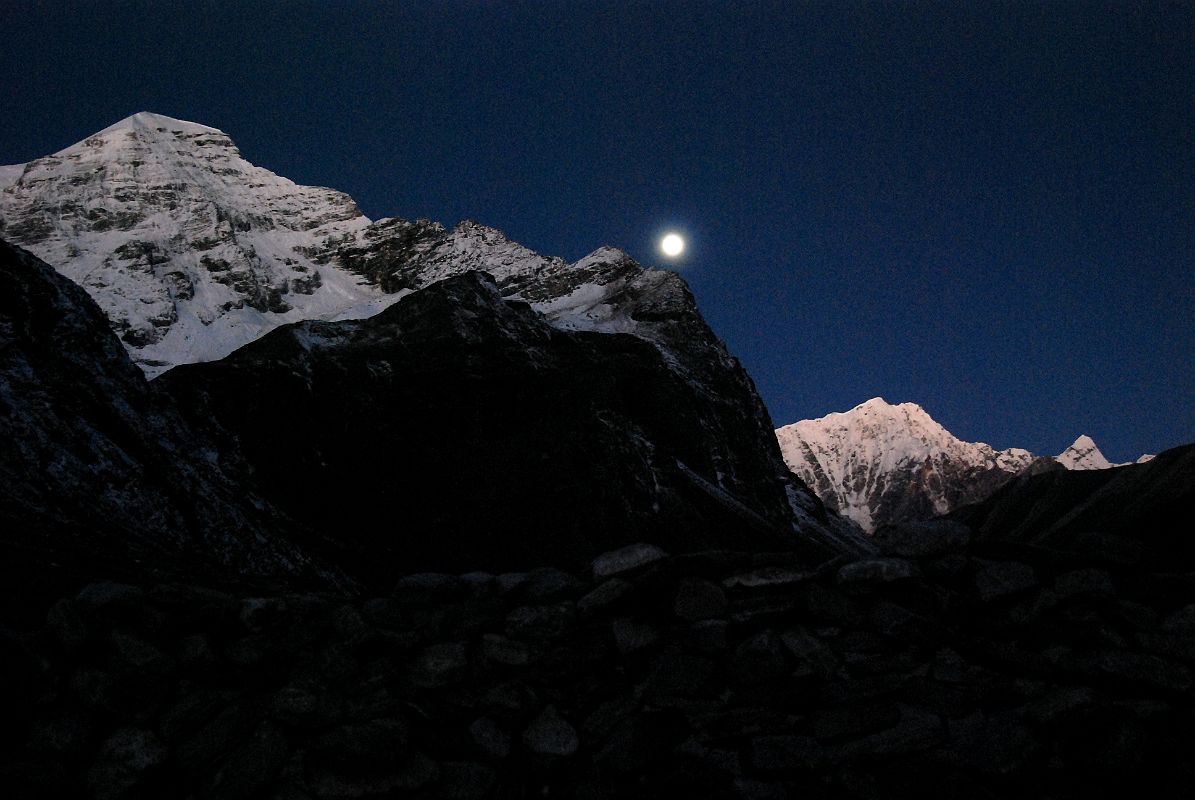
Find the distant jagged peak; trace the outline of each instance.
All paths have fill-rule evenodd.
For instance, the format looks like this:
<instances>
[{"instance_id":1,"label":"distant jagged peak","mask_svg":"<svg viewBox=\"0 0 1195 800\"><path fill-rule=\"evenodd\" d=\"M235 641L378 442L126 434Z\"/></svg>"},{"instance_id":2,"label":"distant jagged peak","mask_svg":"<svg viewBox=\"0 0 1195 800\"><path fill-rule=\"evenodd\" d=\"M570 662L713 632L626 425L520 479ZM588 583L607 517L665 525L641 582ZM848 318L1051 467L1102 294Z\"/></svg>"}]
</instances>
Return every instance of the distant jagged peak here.
<instances>
[{"instance_id":1,"label":"distant jagged peak","mask_svg":"<svg viewBox=\"0 0 1195 800\"><path fill-rule=\"evenodd\" d=\"M467 218L457 223L452 230L453 235L465 237L476 237L492 241L502 242L509 241L504 232L494 227L483 224L471 218Z\"/></svg>"},{"instance_id":2,"label":"distant jagged peak","mask_svg":"<svg viewBox=\"0 0 1195 800\"><path fill-rule=\"evenodd\" d=\"M1056 457L1057 461L1068 469L1073 470L1089 470L1106 469L1116 466L1120 466L1109 461L1100 450L1092 438L1085 434L1079 436L1073 444Z\"/></svg>"},{"instance_id":3,"label":"distant jagged peak","mask_svg":"<svg viewBox=\"0 0 1195 800\"><path fill-rule=\"evenodd\" d=\"M483 249L498 262L502 264L502 256L512 255L533 261L536 268L551 265L558 268L568 265L564 259L554 256L545 256L509 238L502 230L471 219L465 219L455 224L449 235L457 250ZM603 245L572 264L573 268L582 269L605 264L622 264L635 261L626 251L609 245Z\"/></svg>"},{"instance_id":4,"label":"distant jagged peak","mask_svg":"<svg viewBox=\"0 0 1195 800\"><path fill-rule=\"evenodd\" d=\"M928 415L920 405L910 402L906 402L895 404L890 403L880 396L876 396L856 406L852 411L862 411L866 413L883 413L897 410L901 410L907 413L920 413Z\"/></svg>"},{"instance_id":5,"label":"distant jagged peak","mask_svg":"<svg viewBox=\"0 0 1195 800\"><path fill-rule=\"evenodd\" d=\"M916 420L937 426L938 424L920 405L910 402L890 403L880 396L876 396L859 404L847 411L829 413L823 417L810 420L803 420L794 424L825 423L847 420L859 420L864 418L897 419Z\"/></svg>"},{"instance_id":6,"label":"distant jagged peak","mask_svg":"<svg viewBox=\"0 0 1195 800\"><path fill-rule=\"evenodd\" d=\"M785 440L801 439L818 449L825 449L844 455L849 451L857 458L873 458L892 466L906 462L921 462L938 454L947 454L975 465L993 462L1005 469L1018 469L1029 464L1034 457L1029 452L1016 448L1000 451L983 442L966 442L955 436L937 421L920 405L910 402L893 404L878 396L857 405L848 411L831 413L818 419L802 420L777 430L784 451Z\"/></svg>"},{"instance_id":7,"label":"distant jagged peak","mask_svg":"<svg viewBox=\"0 0 1195 800\"><path fill-rule=\"evenodd\" d=\"M620 263L632 260L631 256L625 251L619 248L607 245L603 245L574 263L574 267L582 269L598 264Z\"/></svg>"},{"instance_id":8,"label":"distant jagged peak","mask_svg":"<svg viewBox=\"0 0 1195 800\"><path fill-rule=\"evenodd\" d=\"M563 259L543 255L507 237L503 230L483 224L472 219L466 219L457 223L446 238L449 250L466 259L477 261L471 268L486 269L501 280L507 277L507 273L527 273L536 272L552 266L561 267L565 264Z\"/></svg>"}]
</instances>

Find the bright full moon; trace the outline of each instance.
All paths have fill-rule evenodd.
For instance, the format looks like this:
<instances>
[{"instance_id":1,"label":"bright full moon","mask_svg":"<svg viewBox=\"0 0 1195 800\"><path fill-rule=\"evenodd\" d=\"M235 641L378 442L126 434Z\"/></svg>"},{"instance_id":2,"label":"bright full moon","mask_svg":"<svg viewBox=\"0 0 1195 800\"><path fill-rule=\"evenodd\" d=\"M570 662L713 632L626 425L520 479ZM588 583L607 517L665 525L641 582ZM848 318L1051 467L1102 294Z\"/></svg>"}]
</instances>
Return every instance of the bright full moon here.
<instances>
[{"instance_id":1,"label":"bright full moon","mask_svg":"<svg viewBox=\"0 0 1195 800\"><path fill-rule=\"evenodd\" d=\"M677 234L673 233L669 233L661 241L661 249L666 256L673 257L680 255L683 252L685 244L683 239Z\"/></svg>"}]
</instances>

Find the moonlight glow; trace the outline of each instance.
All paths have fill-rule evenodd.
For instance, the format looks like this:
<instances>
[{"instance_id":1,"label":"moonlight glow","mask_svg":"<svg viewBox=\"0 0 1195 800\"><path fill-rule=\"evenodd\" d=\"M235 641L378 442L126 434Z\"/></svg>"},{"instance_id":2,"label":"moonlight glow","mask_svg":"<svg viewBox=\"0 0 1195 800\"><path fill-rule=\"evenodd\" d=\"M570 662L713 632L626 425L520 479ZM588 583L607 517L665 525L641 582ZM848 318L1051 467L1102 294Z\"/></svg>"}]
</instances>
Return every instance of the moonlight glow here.
<instances>
[{"instance_id":1,"label":"moonlight glow","mask_svg":"<svg viewBox=\"0 0 1195 800\"><path fill-rule=\"evenodd\" d=\"M679 255L683 252L685 245L684 240L678 234L672 233L668 233L661 241L660 247L662 251L666 256L675 257Z\"/></svg>"}]
</instances>

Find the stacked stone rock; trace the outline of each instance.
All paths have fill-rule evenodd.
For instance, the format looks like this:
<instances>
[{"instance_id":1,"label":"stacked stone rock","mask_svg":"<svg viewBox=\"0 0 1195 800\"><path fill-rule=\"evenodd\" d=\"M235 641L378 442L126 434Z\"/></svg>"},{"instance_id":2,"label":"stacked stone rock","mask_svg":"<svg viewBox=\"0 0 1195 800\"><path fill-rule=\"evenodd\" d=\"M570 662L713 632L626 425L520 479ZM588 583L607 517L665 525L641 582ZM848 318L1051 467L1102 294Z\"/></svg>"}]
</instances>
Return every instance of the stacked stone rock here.
<instances>
[{"instance_id":1,"label":"stacked stone rock","mask_svg":"<svg viewBox=\"0 0 1195 800\"><path fill-rule=\"evenodd\" d=\"M1176 795L1195 786L1192 666L1195 662L1195 575L1148 575L1032 550L970 545L966 529L947 524L880 532L884 557L804 568L791 555L715 552L675 557L641 544L599 557L585 576L547 568L518 574L412 575L400 579L390 596L362 599L292 592L250 597L192 585L93 584L54 604L37 630L3 632L8 714L2 759L7 796L124 798L601 797L693 797L1106 796L1148 785Z\"/></svg>"}]
</instances>

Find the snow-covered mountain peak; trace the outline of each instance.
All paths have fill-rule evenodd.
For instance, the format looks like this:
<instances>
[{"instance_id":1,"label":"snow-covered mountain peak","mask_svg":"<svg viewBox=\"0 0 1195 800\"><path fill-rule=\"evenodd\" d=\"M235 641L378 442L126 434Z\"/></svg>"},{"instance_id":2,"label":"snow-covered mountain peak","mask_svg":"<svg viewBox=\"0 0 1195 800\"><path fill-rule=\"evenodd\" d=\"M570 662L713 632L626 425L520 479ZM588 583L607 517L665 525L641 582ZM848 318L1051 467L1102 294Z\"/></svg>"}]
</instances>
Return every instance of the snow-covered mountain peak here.
<instances>
[{"instance_id":1,"label":"snow-covered mountain peak","mask_svg":"<svg viewBox=\"0 0 1195 800\"><path fill-rule=\"evenodd\" d=\"M566 265L563 259L546 257L508 238L501 230L470 220L464 220L456 225L450 233L448 243L457 256L470 263L471 268L489 270L500 282L515 275L539 271L554 265L558 267ZM457 268L447 274L458 274L461 270Z\"/></svg>"},{"instance_id":2,"label":"snow-covered mountain peak","mask_svg":"<svg viewBox=\"0 0 1195 800\"><path fill-rule=\"evenodd\" d=\"M1028 466L1035 458L1029 451L1014 449L998 451L986 444L965 442L955 437L916 403L891 404L878 396L847 410L781 427L776 433L786 463L826 502L867 529L908 516L947 512L959 502L959 492L948 485L960 474L976 480L993 473L1012 474Z\"/></svg>"},{"instance_id":3,"label":"snow-covered mountain peak","mask_svg":"<svg viewBox=\"0 0 1195 800\"><path fill-rule=\"evenodd\" d=\"M864 451L882 458L889 465L922 459L936 452L955 452L971 461L981 462L991 457L992 449L984 444L969 445L958 440L918 405L908 402L892 405L879 396L860 404L848 411L831 413L819 419L801 421L778 430L778 434L787 430L808 442L816 442L830 449L850 450L862 455ZM782 442L789 436L781 436Z\"/></svg>"},{"instance_id":4,"label":"snow-covered mountain peak","mask_svg":"<svg viewBox=\"0 0 1195 800\"><path fill-rule=\"evenodd\" d=\"M205 148L212 154L222 150L225 158L240 159L240 153L228 135L218 129L149 112L138 112L47 157L29 163L36 164L57 160L66 161L61 167L70 171L72 165L87 164L93 167L104 164L124 163L141 168L138 172L165 172L177 177L185 175L188 165L183 154L195 148Z\"/></svg>"},{"instance_id":5,"label":"snow-covered mountain peak","mask_svg":"<svg viewBox=\"0 0 1195 800\"><path fill-rule=\"evenodd\" d=\"M149 133L167 134L186 133L199 133L224 134L220 130L204 125L146 111L142 111L129 116L100 131L89 138L102 137L112 133L128 131L139 131Z\"/></svg>"},{"instance_id":6,"label":"snow-covered mountain peak","mask_svg":"<svg viewBox=\"0 0 1195 800\"><path fill-rule=\"evenodd\" d=\"M1106 458L1092 439L1086 435L1080 435L1072 445L1056 457L1057 461L1069 470L1078 470L1106 469L1118 465L1111 462Z\"/></svg>"},{"instance_id":7,"label":"snow-covered mountain peak","mask_svg":"<svg viewBox=\"0 0 1195 800\"><path fill-rule=\"evenodd\" d=\"M370 225L349 195L329 189L299 185L245 160L229 137L218 129L141 111L54 154L0 172L0 236L29 250L84 287L97 301L139 365L152 376L175 364L219 358L281 323L310 318L329 318L362 308L374 310L393 299L350 272L323 266L319 258L334 242Z\"/></svg>"},{"instance_id":8,"label":"snow-covered mountain peak","mask_svg":"<svg viewBox=\"0 0 1195 800\"><path fill-rule=\"evenodd\" d=\"M897 404L888 403L883 397L877 396L857 405L852 411L860 411L866 413L890 413L899 409L908 413L919 412L924 413L924 410L918 405L910 402L906 402Z\"/></svg>"},{"instance_id":9,"label":"snow-covered mountain peak","mask_svg":"<svg viewBox=\"0 0 1195 800\"><path fill-rule=\"evenodd\" d=\"M950 437L949 433L920 406L912 402L890 403L881 397L874 397L845 412L833 412L818 420L803 422L821 422L825 428L833 420L838 424L881 426L891 426L896 425L917 430L933 438Z\"/></svg>"}]
</instances>

